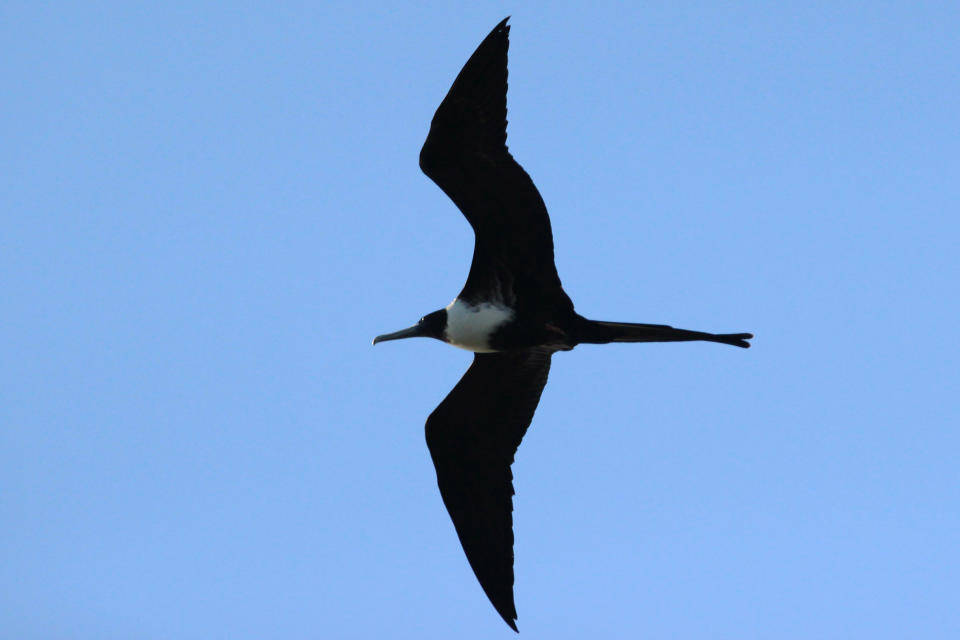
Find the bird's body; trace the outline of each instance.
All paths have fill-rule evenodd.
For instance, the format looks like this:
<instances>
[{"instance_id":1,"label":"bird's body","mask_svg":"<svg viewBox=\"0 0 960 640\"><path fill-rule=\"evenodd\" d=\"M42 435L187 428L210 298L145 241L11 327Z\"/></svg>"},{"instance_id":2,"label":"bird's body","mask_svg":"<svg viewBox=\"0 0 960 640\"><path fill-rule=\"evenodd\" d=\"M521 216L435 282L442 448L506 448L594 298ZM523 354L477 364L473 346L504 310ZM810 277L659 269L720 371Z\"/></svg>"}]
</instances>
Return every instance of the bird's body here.
<instances>
[{"instance_id":1,"label":"bird's body","mask_svg":"<svg viewBox=\"0 0 960 640\"><path fill-rule=\"evenodd\" d=\"M497 351L493 344L493 338L500 329L512 321L515 312L500 301L488 300L474 305L457 298L446 307L445 341L454 346L477 353L492 353Z\"/></svg>"},{"instance_id":2,"label":"bird's body","mask_svg":"<svg viewBox=\"0 0 960 640\"><path fill-rule=\"evenodd\" d=\"M578 314L562 287L554 262L552 232L546 208L530 177L511 156L506 145L507 56L509 27L504 20L489 34L466 63L436 113L420 155L420 167L455 202L475 231L475 245L471 267L463 291L446 307L425 316L413 327L377 337L373 343L409 337L432 337L475 353L472 366L426 421L426 439L437 473L439 489L468 559L488 598L509 626L516 630L513 596L512 465L514 455L533 416L548 375L552 354L584 343L689 341L702 340L747 347L751 333L715 334L677 329L664 325L592 321Z\"/></svg>"}]
</instances>

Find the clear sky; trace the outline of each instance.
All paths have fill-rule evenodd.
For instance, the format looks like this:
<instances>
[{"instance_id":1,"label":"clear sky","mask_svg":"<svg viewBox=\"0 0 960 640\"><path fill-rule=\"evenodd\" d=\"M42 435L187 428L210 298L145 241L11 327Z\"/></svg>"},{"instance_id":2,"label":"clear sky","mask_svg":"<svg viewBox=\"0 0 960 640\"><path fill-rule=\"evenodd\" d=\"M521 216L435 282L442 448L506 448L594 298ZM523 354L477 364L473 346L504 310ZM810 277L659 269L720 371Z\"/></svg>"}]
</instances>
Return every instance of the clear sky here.
<instances>
[{"instance_id":1,"label":"clear sky","mask_svg":"<svg viewBox=\"0 0 960 640\"><path fill-rule=\"evenodd\" d=\"M464 282L472 248L471 230L453 205L418 169L417 156L434 110L470 53L499 20L512 13L508 143L540 188L552 216L559 273L579 312L589 317L757 335L750 351L712 344L585 346L555 357L549 385L515 463L516 599L524 638L831 639L960 638L960 348L957 337L960 223L960 9L955 2L671 3L590 2L2 3L0 25L0 637L15 639L236 639L513 638L475 582L441 502L423 435L424 420L467 368L470 354L424 339L370 346L372 336L401 328L452 300Z\"/></svg>"}]
</instances>

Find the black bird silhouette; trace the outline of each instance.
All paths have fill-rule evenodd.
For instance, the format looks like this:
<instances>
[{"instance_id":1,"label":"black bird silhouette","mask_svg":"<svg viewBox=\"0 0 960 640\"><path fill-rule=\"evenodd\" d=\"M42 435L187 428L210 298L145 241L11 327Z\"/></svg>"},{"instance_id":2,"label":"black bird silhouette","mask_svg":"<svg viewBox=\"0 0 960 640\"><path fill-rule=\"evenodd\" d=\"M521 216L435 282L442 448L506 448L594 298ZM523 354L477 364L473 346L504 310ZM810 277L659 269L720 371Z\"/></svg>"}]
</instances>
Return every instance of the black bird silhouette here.
<instances>
[{"instance_id":1,"label":"black bird silhouette","mask_svg":"<svg viewBox=\"0 0 960 640\"><path fill-rule=\"evenodd\" d=\"M482 42L461 71L436 112L420 155L420 168L452 199L476 232L472 263L463 291L445 308L426 315L413 327L376 337L373 343L411 337L432 337L476 353L471 367L426 421L426 439L436 470L440 492L473 571L493 606L511 628L517 631L513 593L512 464L515 453L531 421L547 379L552 353L572 349L579 343L709 341L747 348L750 333L715 334L677 329L664 325L593 321L579 315L561 285L554 262L552 232L545 204L529 176L510 154L506 145L507 54L509 26L504 18Z\"/></svg>"}]
</instances>

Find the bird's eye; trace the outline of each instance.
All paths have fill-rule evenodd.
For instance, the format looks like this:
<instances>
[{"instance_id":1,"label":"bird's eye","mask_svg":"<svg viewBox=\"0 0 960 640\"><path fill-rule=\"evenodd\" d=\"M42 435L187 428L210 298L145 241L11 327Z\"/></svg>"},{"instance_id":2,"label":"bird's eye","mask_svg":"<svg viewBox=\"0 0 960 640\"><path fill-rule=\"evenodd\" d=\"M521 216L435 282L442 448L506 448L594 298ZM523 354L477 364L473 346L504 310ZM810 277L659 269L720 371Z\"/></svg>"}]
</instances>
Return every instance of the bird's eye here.
<instances>
[{"instance_id":1,"label":"bird's eye","mask_svg":"<svg viewBox=\"0 0 960 640\"><path fill-rule=\"evenodd\" d=\"M418 321L418 324L423 324L425 320L425 317L421 317Z\"/></svg>"}]
</instances>

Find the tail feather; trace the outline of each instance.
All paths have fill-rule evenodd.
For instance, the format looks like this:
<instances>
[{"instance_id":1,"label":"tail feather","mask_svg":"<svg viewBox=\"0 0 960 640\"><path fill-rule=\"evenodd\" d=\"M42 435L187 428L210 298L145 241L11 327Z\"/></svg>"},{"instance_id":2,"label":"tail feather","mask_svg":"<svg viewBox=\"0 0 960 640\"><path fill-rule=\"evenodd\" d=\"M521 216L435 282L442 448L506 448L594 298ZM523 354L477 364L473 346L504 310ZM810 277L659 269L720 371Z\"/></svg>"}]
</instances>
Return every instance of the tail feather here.
<instances>
[{"instance_id":1,"label":"tail feather","mask_svg":"<svg viewBox=\"0 0 960 640\"><path fill-rule=\"evenodd\" d=\"M679 329L666 325L597 321L588 321L579 342L588 343L637 342L708 341L726 344L743 348L750 348L750 343L746 341L754 336L749 333L717 334Z\"/></svg>"}]
</instances>

